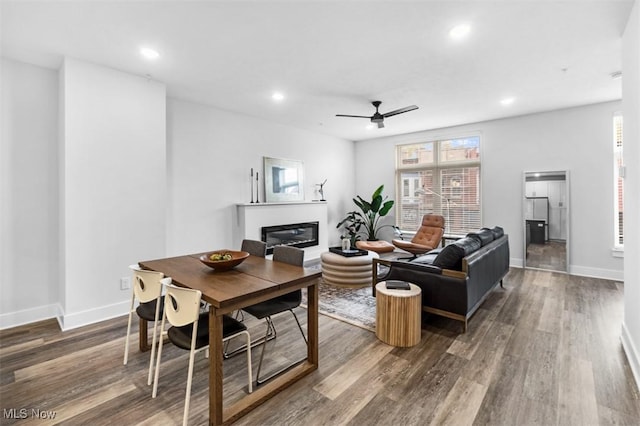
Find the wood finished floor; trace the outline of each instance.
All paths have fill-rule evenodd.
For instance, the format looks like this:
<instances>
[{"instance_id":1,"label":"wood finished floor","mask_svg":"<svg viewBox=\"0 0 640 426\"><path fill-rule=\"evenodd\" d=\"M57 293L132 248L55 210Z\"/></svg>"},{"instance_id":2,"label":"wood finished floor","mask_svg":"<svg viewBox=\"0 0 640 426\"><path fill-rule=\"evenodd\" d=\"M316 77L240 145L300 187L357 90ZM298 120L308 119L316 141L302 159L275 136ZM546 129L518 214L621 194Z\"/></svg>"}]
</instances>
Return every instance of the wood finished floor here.
<instances>
[{"instance_id":1,"label":"wood finished floor","mask_svg":"<svg viewBox=\"0 0 640 426\"><path fill-rule=\"evenodd\" d=\"M543 271L513 269L505 280L505 289L496 289L472 318L467 334L460 334L459 322L424 315L421 344L411 348L393 348L378 341L372 332L320 315L320 368L240 419L236 425L638 425L640 421L639 394L619 340L623 310L622 283L566 275ZM146 383L148 354L137 352L137 333L132 336L133 347L127 367L122 365L126 316L66 332L59 332L55 320L0 331L0 394L1 424L126 425L168 425L181 424L188 355L170 345L165 346L158 398L152 400ZM189 424L207 424L208 384L207 361L202 354L196 360ZM291 343L286 355L295 358L304 352L303 342L290 315L275 317L279 333L270 363L281 363L287 361L279 350ZM225 402L232 402L246 393L245 356L237 356L225 362ZM55 421L31 418L31 409L56 411ZM29 417L23 420L5 418L10 409L28 409ZM263 323L248 319L254 338L263 332ZM254 349L254 375L261 349ZM299 318L307 316L301 308Z\"/></svg>"}]
</instances>

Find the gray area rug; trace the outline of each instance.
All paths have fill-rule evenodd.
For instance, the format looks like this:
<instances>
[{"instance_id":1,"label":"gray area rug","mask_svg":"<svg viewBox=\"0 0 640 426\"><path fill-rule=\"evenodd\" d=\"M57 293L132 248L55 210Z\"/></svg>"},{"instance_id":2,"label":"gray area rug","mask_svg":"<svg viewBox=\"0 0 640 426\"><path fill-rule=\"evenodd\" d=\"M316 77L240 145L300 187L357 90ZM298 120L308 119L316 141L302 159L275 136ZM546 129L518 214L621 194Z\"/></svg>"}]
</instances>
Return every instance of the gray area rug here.
<instances>
[{"instance_id":1,"label":"gray area rug","mask_svg":"<svg viewBox=\"0 0 640 426\"><path fill-rule=\"evenodd\" d=\"M320 277L319 290L319 312L322 314L373 332L375 332L376 305L375 300L371 293L372 291L370 286L358 289L336 287L326 284ZM306 289L303 289L303 295L302 306L307 307Z\"/></svg>"}]
</instances>

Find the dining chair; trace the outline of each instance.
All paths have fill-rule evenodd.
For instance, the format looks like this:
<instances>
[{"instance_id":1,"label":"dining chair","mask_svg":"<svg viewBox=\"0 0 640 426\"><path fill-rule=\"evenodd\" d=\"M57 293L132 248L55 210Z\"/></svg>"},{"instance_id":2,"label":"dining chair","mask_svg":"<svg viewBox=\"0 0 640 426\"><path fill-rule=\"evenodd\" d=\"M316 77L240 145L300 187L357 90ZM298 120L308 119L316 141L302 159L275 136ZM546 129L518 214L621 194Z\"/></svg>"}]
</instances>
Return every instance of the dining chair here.
<instances>
[{"instance_id":1,"label":"dining chair","mask_svg":"<svg viewBox=\"0 0 640 426\"><path fill-rule=\"evenodd\" d=\"M241 251L247 252L251 255L264 258L266 257L267 247L266 242L262 241L247 239L243 239L241 246ZM237 310L234 316L238 321L244 321L244 316L241 310ZM227 352L228 346L228 341L226 345L225 343L224 354L225 358L228 358L230 356ZM238 351L232 351L235 353Z\"/></svg>"},{"instance_id":2,"label":"dining chair","mask_svg":"<svg viewBox=\"0 0 640 426\"><path fill-rule=\"evenodd\" d=\"M153 321L154 324L149 367L148 384L151 384L153 365L157 337L157 324L163 310L162 281L165 275L161 272L151 271L141 269L137 263L129 266L132 271L132 292L125 345L124 359L123 364L126 365L128 361L129 342L133 313L135 312L139 318L146 320L140 322L140 327L146 327L148 321ZM136 299L140 304L134 309Z\"/></svg>"},{"instance_id":3,"label":"dining chair","mask_svg":"<svg viewBox=\"0 0 640 426\"><path fill-rule=\"evenodd\" d=\"M209 349L209 333L208 312L201 312L200 306L201 296L201 291L178 287L171 285L171 278L166 278L163 283L166 289L164 308L161 325L162 330L167 320L171 326L167 332L168 340L179 348L190 351L184 413L183 418L183 425L187 425L188 419L193 371L195 353ZM243 334L246 338L246 345L250 347L250 336L245 325L224 314L223 319L223 342ZM163 339L161 339L158 349L152 397L156 398L159 379L159 374L163 345ZM251 350L247 351L248 387L249 394L253 392L252 381Z\"/></svg>"},{"instance_id":4,"label":"dining chair","mask_svg":"<svg viewBox=\"0 0 640 426\"><path fill-rule=\"evenodd\" d=\"M241 246L241 251L247 252L251 255L260 257L264 258L266 255L267 247L266 242L247 239L243 239Z\"/></svg>"},{"instance_id":5,"label":"dining chair","mask_svg":"<svg viewBox=\"0 0 640 426\"><path fill-rule=\"evenodd\" d=\"M277 333L271 317L275 315L289 311L293 316L306 344L307 340L296 314L293 309L300 305L302 298L302 290L298 289L290 293L262 302L244 308L242 309L258 319L265 319L267 329L264 337L260 338L263 342L261 354L256 377L256 383L259 385L299 363L300 361L295 362L269 374L263 378L260 377L261 368L268 340L275 338ZM274 246L273 261L286 263L298 266L303 266L304 262L304 250L295 247L287 246Z\"/></svg>"}]
</instances>

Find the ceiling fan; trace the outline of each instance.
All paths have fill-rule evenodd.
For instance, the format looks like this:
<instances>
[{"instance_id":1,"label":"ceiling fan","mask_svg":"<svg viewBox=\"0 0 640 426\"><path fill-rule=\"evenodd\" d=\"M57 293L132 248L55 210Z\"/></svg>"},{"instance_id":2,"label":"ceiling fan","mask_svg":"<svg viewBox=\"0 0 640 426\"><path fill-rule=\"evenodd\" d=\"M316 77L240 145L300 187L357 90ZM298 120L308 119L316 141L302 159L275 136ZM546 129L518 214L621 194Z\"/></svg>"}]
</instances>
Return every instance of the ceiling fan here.
<instances>
[{"instance_id":1,"label":"ceiling fan","mask_svg":"<svg viewBox=\"0 0 640 426\"><path fill-rule=\"evenodd\" d=\"M350 115L340 114L336 114L337 117L345 117L364 118L368 118L372 123L376 123L379 128L384 128L384 119L392 116L411 111L418 109L418 107L414 105L409 106L392 111L382 114L378 110L379 106L381 105L381 101L373 101L372 104L376 109L376 110L373 116Z\"/></svg>"}]
</instances>

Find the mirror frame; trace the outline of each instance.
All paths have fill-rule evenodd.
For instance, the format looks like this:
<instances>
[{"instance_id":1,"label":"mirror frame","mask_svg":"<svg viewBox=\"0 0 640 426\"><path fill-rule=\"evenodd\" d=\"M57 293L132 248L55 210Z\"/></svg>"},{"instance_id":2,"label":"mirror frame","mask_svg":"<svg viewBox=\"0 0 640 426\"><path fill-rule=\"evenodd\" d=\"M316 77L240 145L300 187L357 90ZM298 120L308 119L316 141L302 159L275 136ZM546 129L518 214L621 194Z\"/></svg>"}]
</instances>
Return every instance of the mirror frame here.
<instances>
[{"instance_id":1,"label":"mirror frame","mask_svg":"<svg viewBox=\"0 0 640 426\"><path fill-rule=\"evenodd\" d=\"M266 202L287 202L304 201L304 177L303 162L298 160L292 160L264 157L264 173L265 195ZM297 192L288 193L284 192L274 192L273 187L273 170L278 168L285 169L295 169L298 177L297 184Z\"/></svg>"},{"instance_id":2,"label":"mirror frame","mask_svg":"<svg viewBox=\"0 0 640 426\"><path fill-rule=\"evenodd\" d=\"M523 240L522 244L523 248L523 257L522 262L523 268L528 269L547 270L549 271L570 274L570 254L571 228L570 224L571 220L570 181L570 170L547 170L545 171L524 171L522 174L522 208L521 212L522 234ZM542 268L528 267L527 264L527 231L525 215L526 209L526 177L534 173L555 174L564 174L565 178L566 222L565 258L565 270L546 269Z\"/></svg>"}]
</instances>

